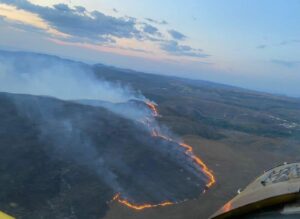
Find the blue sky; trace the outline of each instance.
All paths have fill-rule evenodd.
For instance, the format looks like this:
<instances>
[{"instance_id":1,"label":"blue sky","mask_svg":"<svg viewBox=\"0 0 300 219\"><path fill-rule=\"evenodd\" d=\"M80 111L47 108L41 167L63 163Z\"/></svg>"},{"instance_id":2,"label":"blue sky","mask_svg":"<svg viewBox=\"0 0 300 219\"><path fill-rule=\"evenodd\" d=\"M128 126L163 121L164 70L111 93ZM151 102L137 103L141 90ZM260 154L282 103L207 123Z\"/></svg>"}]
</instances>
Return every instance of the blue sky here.
<instances>
[{"instance_id":1,"label":"blue sky","mask_svg":"<svg viewBox=\"0 0 300 219\"><path fill-rule=\"evenodd\" d=\"M192 0L166 0L162 1L154 0L91 0L87 1L71 0L60 1L56 0L0 0L0 49L21 50L48 53L92 63L101 63L143 71L219 82L262 91L277 93L300 97L300 12L300 0L214 0L210 1Z\"/></svg>"}]
</instances>

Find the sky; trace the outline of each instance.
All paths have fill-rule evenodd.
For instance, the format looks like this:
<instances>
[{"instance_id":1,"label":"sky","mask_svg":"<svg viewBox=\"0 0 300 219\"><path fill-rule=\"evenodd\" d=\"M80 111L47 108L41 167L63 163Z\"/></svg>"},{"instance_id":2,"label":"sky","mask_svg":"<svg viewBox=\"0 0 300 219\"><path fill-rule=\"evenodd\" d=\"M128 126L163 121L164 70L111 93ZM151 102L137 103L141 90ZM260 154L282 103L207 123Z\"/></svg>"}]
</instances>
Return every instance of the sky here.
<instances>
[{"instance_id":1,"label":"sky","mask_svg":"<svg viewBox=\"0 0 300 219\"><path fill-rule=\"evenodd\" d=\"M91 63L99 63L151 73L170 75L195 79L199 79L238 86L250 89L291 96L300 97L300 0L194 0L142 0L91 0L87 1L71 0L0 0L0 49L29 51L50 54Z\"/></svg>"}]
</instances>

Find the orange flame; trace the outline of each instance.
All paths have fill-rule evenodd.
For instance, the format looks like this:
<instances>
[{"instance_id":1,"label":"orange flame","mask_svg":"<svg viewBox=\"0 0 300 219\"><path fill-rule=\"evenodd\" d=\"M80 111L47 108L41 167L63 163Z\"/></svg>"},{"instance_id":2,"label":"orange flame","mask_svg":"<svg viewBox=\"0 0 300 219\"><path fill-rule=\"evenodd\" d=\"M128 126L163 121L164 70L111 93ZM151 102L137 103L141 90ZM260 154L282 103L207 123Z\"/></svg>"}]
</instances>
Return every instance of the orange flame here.
<instances>
[{"instance_id":1,"label":"orange flame","mask_svg":"<svg viewBox=\"0 0 300 219\"><path fill-rule=\"evenodd\" d=\"M212 172L201 159L194 154L192 146L182 142L178 142L169 137L162 134L157 129L153 128L151 133L153 137L156 137L164 139L163 140L171 142L176 143L185 149L185 154L191 158L201 169L208 178L208 183L207 181L206 187L209 188L216 182L215 178ZM113 197L112 201L117 201L122 204L126 206L135 210L143 210L149 208L161 207L170 205L177 204L169 201L167 201L157 204L151 204L147 203L143 204L135 204L125 199L122 199L120 193L118 193ZM152 111L152 115L155 117L159 116L159 115L156 104L153 103L147 100L146 104L150 109ZM151 124L151 119L147 118L143 121L142 122L149 127L151 127L150 122Z\"/></svg>"},{"instance_id":2,"label":"orange flame","mask_svg":"<svg viewBox=\"0 0 300 219\"><path fill-rule=\"evenodd\" d=\"M212 173L201 159L195 155L194 155L192 146L189 145L185 143L180 143L180 146L184 147L186 149L185 153L191 157L202 169L202 170L206 175L209 179L209 181L206 185L208 188L212 186L216 181L214 175Z\"/></svg>"},{"instance_id":3,"label":"orange flame","mask_svg":"<svg viewBox=\"0 0 300 219\"><path fill-rule=\"evenodd\" d=\"M194 155L192 146L189 145L185 143L180 143L176 142L172 139L166 136L160 134L157 130L153 130L152 132L152 136L155 137L159 137L167 141L178 143L180 146L186 149L185 152L186 155L192 158L193 161L199 166L200 166L202 170L208 178L209 180L207 184L206 185L208 188L212 186L216 181L214 176L211 171L201 159L195 155Z\"/></svg>"},{"instance_id":4,"label":"orange flame","mask_svg":"<svg viewBox=\"0 0 300 219\"><path fill-rule=\"evenodd\" d=\"M153 116L156 117L159 115L156 104L152 103L154 102L146 101L145 104L149 107L152 112Z\"/></svg>"},{"instance_id":5,"label":"orange flame","mask_svg":"<svg viewBox=\"0 0 300 219\"><path fill-rule=\"evenodd\" d=\"M113 200L117 200L120 203L130 208L137 210L143 210L148 208L161 207L162 207L174 204L174 203L167 201L157 204L146 204L148 203L142 204L134 204L125 199L123 199L121 198L119 193L114 196Z\"/></svg>"},{"instance_id":6,"label":"orange flame","mask_svg":"<svg viewBox=\"0 0 300 219\"><path fill-rule=\"evenodd\" d=\"M233 203L229 202L225 204L222 209L223 209L224 212L228 212L228 211L232 210L232 204Z\"/></svg>"},{"instance_id":7,"label":"orange flame","mask_svg":"<svg viewBox=\"0 0 300 219\"><path fill-rule=\"evenodd\" d=\"M202 171L206 174L209 179L209 181L206 185L209 189L216 181L214 175L212 173L205 164L200 158L194 155L191 156L191 157L198 165L202 167Z\"/></svg>"}]
</instances>

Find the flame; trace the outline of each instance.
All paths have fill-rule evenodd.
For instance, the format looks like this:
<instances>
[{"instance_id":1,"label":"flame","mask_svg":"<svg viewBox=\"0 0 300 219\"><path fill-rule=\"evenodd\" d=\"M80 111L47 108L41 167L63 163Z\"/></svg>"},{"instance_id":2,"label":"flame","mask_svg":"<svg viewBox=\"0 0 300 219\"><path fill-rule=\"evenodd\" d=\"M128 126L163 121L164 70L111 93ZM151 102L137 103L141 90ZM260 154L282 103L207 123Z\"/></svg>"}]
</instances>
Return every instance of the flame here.
<instances>
[{"instance_id":1,"label":"flame","mask_svg":"<svg viewBox=\"0 0 300 219\"><path fill-rule=\"evenodd\" d=\"M214 176L211 171L202 160L193 153L193 147L183 142L179 143L168 137L161 134L156 130L154 129L152 132L152 136L161 138L167 141L179 144L181 147L185 148L185 154L190 157L191 157L194 162L199 166L200 166L202 170L208 178L209 179L207 185L206 183L206 187L210 188L216 181Z\"/></svg>"},{"instance_id":2,"label":"flame","mask_svg":"<svg viewBox=\"0 0 300 219\"><path fill-rule=\"evenodd\" d=\"M143 210L149 208L160 207L169 206L167 205L172 205L175 203L167 201L157 204L147 204L149 203L141 204L134 204L125 199L122 199L119 193L115 195L112 200L116 200L120 203L130 208L137 210Z\"/></svg>"},{"instance_id":3,"label":"flame","mask_svg":"<svg viewBox=\"0 0 300 219\"><path fill-rule=\"evenodd\" d=\"M233 203L229 202L225 204L222 208L224 212L228 212L228 211L232 210L232 204Z\"/></svg>"},{"instance_id":4,"label":"flame","mask_svg":"<svg viewBox=\"0 0 300 219\"><path fill-rule=\"evenodd\" d=\"M157 105L155 103L148 101L145 102L145 103L150 109L154 117L155 117L159 116L158 109L157 110Z\"/></svg>"},{"instance_id":5,"label":"flame","mask_svg":"<svg viewBox=\"0 0 300 219\"><path fill-rule=\"evenodd\" d=\"M175 140L167 136L162 134L155 128L151 128L151 122L153 122L153 119L149 118L145 118L142 122L144 124L151 130L151 135L154 137L160 138L166 141L172 142L177 144L185 149L185 154L191 158L200 168L208 178L208 183L207 181L206 187L209 188L216 182L216 180L212 172L200 158L194 154L192 146L189 145L183 142L178 142ZM137 210L142 210L150 208L161 207L176 204L176 203L168 201L163 202L158 204L151 204L147 203L141 204L137 204L133 203L128 200L121 198L121 195L122 194L118 193L113 197L112 202L117 201L122 204L132 209ZM148 101L144 103L149 107L151 111L153 116L155 117L159 116L159 114L157 109L157 105L152 102Z\"/></svg>"},{"instance_id":6,"label":"flame","mask_svg":"<svg viewBox=\"0 0 300 219\"><path fill-rule=\"evenodd\" d=\"M194 155L191 156L191 157L198 165L202 167L202 171L206 174L209 179L209 182L205 185L209 188L216 182L215 178L211 171L200 158Z\"/></svg>"},{"instance_id":7,"label":"flame","mask_svg":"<svg viewBox=\"0 0 300 219\"><path fill-rule=\"evenodd\" d=\"M112 198L111 202L113 202L117 200L118 200L119 196L120 198L120 193L118 193Z\"/></svg>"}]
</instances>

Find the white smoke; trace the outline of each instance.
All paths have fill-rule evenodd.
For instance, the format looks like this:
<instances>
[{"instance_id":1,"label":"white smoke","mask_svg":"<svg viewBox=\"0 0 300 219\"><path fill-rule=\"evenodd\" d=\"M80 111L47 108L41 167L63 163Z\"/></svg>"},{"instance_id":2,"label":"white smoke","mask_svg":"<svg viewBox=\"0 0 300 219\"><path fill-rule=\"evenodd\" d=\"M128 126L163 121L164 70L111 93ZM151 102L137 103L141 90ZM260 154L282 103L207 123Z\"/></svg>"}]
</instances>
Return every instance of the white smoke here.
<instances>
[{"instance_id":1,"label":"white smoke","mask_svg":"<svg viewBox=\"0 0 300 219\"><path fill-rule=\"evenodd\" d=\"M24 53L20 54L7 52L0 52L0 92L18 93L25 94L50 96L65 100L72 100L89 99L113 102L114 103L127 102L128 100L143 99L142 95L134 92L129 88L116 83L111 83L97 78L90 66L81 63L71 62L66 60L62 60L55 57Z\"/></svg>"},{"instance_id":2,"label":"white smoke","mask_svg":"<svg viewBox=\"0 0 300 219\"><path fill-rule=\"evenodd\" d=\"M137 101L129 101L132 100L149 101L145 97L126 86L102 80L94 73L92 68L88 65L69 61L50 56L27 53L13 53L0 51L0 92L19 93L26 94L50 96L65 100L71 100L82 104L103 107L114 113L131 120L143 122L144 123L136 123L139 129L145 129L151 133L154 129L168 136L174 135L165 127L158 124L146 105ZM58 112L62 111L59 104L53 104L50 102L31 101L26 107L26 99L20 98L15 98L14 101L21 115L25 116L34 120L39 119L43 125L40 126L41 139L44 139L53 143L55 151L64 155L69 156L81 165L85 165L96 171L99 176L116 192L120 192L124 195L130 196L130 191L127 191L115 171L116 167L120 173L121 172L130 174L131 169L126 167L127 161L120 159L114 159L111 165L112 155L99 154L97 151L97 146L91 137L82 129L84 122L86 118L84 113L76 115L80 117L75 120L72 116L68 118L58 116ZM157 142L149 135L145 134L145 136L132 136L141 142L152 139L153 143L150 147L154 147L158 154L162 154L173 162L202 179L204 176L198 170L194 168L195 165L192 160L188 160L183 148L174 142L163 141ZM105 127L103 124L98 131L100 133ZM151 194L155 194L154 193L150 187ZM149 145L145 143L145 147ZM157 193L165 191L161 190Z\"/></svg>"}]
</instances>

